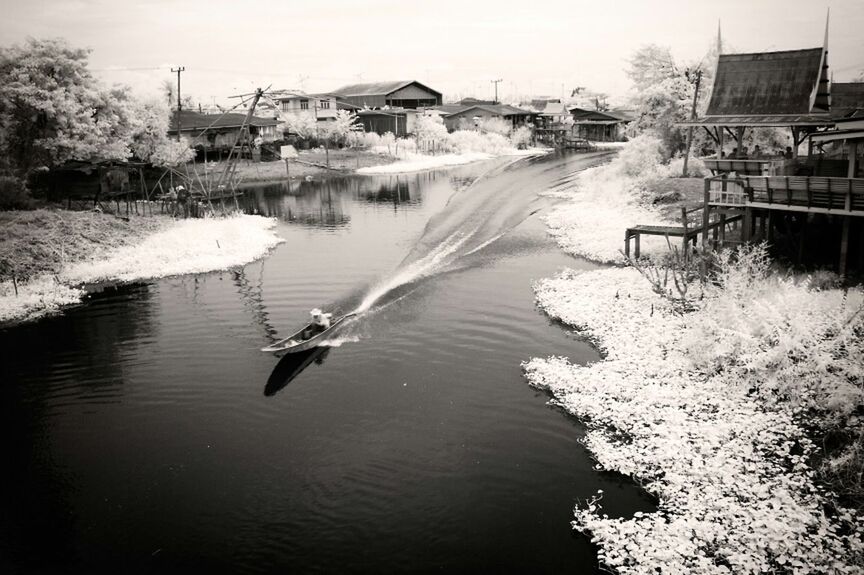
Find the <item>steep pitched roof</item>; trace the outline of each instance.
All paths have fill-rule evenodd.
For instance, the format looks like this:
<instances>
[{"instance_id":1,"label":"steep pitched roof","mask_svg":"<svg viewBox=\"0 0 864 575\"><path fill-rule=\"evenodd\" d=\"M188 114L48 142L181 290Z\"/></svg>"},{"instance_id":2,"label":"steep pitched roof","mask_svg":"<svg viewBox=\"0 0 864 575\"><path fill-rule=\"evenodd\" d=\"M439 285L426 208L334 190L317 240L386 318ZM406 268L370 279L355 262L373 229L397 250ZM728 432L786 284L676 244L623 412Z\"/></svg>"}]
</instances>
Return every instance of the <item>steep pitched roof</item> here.
<instances>
[{"instance_id":1,"label":"steep pitched roof","mask_svg":"<svg viewBox=\"0 0 864 575\"><path fill-rule=\"evenodd\" d=\"M377 96L390 94L412 84L416 84L426 90L441 96L440 92L435 91L416 81L412 80L408 81L395 81L353 84L344 86L332 91L334 95L348 97L355 96Z\"/></svg>"},{"instance_id":2,"label":"steep pitched roof","mask_svg":"<svg viewBox=\"0 0 864 575\"><path fill-rule=\"evenodd\" d=\"M831 116L834 118L851 118L864 117L864 82L857 82L853 83L831 83Z\"/></svg>"},{"instance_id":3,"label":"steep pitched roof","mask_svg":"<svg viewBox=\"0 0 864 575\"><path fill-rule=\"evenodd\" d=\"M720 55L713 89L706 116L802 115L828 111L819 109L812 104L818 96L828 96L820 92L820 81L828 83L823 66L827 67L827 62L823 62L823 48L773 52Z\"/></svg>"}]
</instances>

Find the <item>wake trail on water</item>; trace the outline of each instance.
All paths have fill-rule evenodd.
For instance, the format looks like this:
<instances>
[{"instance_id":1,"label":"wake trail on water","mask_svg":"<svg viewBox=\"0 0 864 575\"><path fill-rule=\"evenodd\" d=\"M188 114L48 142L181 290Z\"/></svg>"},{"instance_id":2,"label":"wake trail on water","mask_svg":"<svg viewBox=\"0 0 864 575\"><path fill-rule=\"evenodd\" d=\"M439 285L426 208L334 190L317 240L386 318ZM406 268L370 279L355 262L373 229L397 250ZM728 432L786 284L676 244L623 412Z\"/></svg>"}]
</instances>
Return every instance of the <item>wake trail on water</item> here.
<instances>
[{"instance_id":1,"label":"wake trail on water","mask_svg":"<svg viewBox=\"0 0 864 575\"><path fill-rule=\"evenodd\" d=\"M551 155L522 158L488 171L466 188L455 192L441 212L431 218L422 235L404 259L391 274L373 287L362 300L355 313L366 313L380 300L387 306L386 296L398 288L432 277L456 268L456 264L465 265L464 258L476 254L502 237L536 211L536 202L540 199L538 194L561 183L562 177L569 178L573 173L603 162L603 156L587 156L579 157Z\"/></svg>"}]
</instances>

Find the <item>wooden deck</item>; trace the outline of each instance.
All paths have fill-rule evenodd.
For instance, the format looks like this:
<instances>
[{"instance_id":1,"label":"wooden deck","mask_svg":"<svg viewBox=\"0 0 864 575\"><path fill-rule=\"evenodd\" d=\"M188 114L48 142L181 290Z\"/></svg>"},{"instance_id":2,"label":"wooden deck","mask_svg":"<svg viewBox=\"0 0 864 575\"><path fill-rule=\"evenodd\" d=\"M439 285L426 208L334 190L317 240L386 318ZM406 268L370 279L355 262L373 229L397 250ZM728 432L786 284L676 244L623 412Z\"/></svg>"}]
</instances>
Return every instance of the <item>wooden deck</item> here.
<instances>
[{"instance_id":1,"label":"wooden deck","mask_svg":"<svg viewBox=\"0 0 864 575\"><path fill-rule=\"evenodd\" d=\"M691 223L692 214L704 210L704 207L699 207L689 210L681 207L681 216L682 226L638 225L625 230L625 256L629 259L631 239L635 242L634 257L640 258L640 240L642 235L663 236L667 238L681 238L682 253L685 258L689 256L690 246L696 247L699 234L706 234L711 231L723 233L726 225L742 219L743 215L734 215L728 216L724 213L718 220L705 222L703 217L697 218L703 222L698 225Z\"/></svg>"}]
</instances>

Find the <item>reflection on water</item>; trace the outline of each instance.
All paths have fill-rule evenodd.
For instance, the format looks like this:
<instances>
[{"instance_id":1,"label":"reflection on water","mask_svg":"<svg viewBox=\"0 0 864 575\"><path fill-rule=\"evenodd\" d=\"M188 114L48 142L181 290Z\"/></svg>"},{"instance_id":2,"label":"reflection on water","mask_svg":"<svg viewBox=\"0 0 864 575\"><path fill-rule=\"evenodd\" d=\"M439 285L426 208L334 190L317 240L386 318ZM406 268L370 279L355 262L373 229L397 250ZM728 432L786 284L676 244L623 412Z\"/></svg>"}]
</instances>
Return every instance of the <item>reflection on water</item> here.
<instances>
[{"instance_id":1,"label":"reflection on water","mask_svg":"<svg viewBox=\"0 0 864 575\"><path fill-rule=\"evenodd\" d=\"M423 201L423 189L436 180L446 182L452 177L457 189L468 185L476 176L453 176L441 171L383 176L348 176L308 181L302 180L263 184L250 184L244 187L243 209L247 213L277 217L287 222L326 228L337 228L350 225L351 217L346 202L364 201L373 204L392 205L394 209L410 209L418 207Z\"/></svg>"}]
</instances>

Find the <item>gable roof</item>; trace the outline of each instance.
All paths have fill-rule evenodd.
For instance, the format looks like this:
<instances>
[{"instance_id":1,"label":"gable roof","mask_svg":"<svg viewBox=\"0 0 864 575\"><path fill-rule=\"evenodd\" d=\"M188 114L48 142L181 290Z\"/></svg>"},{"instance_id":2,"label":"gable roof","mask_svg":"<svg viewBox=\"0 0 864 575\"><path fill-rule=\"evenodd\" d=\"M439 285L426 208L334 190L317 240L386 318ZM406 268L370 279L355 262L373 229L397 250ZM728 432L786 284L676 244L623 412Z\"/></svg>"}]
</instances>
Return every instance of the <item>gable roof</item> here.
<instances>
[{"instance_id":1,"label":"gable roof","mask_svg":"<svg viewBox=\"0 0 864 575\"><path fill-rule=\"evenodd\" d=\"M719 56L716 76L706 116L783 115L806 115L827 111L827 77L823 68L828 68L824 58L825 51L822 47L800 50L738 54L725 54ZM813 105L819 103L818 96L824 96L826 110ZM825 81L824 94L820 90L820 84Z\"/></svg>"},{"instance_id":2,"label":"gable roof","mask_svg":"<svg viewBox=\"0 0 864 575\"><path fill-rule=\"evenodd\" d=\"M388 95L409 85L415 84L426 90L441 97L441 93L431 89L424 85L414 80L409 81L394 81L352 84L344 86L332 91L334 95L347 97L366 96L375 96Z\"/></svg>"},{"instance_id":3,"label":"gable roof","mask_svg":"<svg viewBox=\"0 0 864 575\"><path fill-rule=\"evenodd\" d=\"M428 108L437 111L446 116L463 113L472 110L478 109L486 111L492 114L507 117L507 116L530 115L536 113L506 104L473 104L469 105L453 104L446 104Z\"/></svg>"},{"instance_id":4,"label":"gable roof","mask_svg":"<svg viewBox=\"0 0 864 575\"><path fill-rule=\"evenodd\" d=\"M864 117L864 82L856 82L852 83L831 83L831 116L834 118L853 118Z\"/></svg>"},{"instance_id":5,"label":"gable roof","mask_svg":"<svg viewBox=\"0 0 864 575\"><path fill-rule=\"evenodd\" d=\"M569 110L576 123L582 123L601 122L610 123L629 122L633 118L623 110L611 111L607 111L589 110L577 107L571 107Z\"/></svg>"},{"instance_id":6,"label":"gable roof","mask_svg":"<svg viewBox=\"0 0 864 575\"><path fill-rule=\"evenodd\" d=\"M219 115L213 114L203 114L193 111L183 110L181 113L181 130L198 130L210 127L211 129L222 128L239 128L243 124L246 114L240 113L227 113ZM264 118L253 116L250 121L250 126L262 127L267 126L276 126L279 122L272 118ZM176 133L177 129L177 112L173 111L168 130Z\"/></svg>"}]
</instances>

